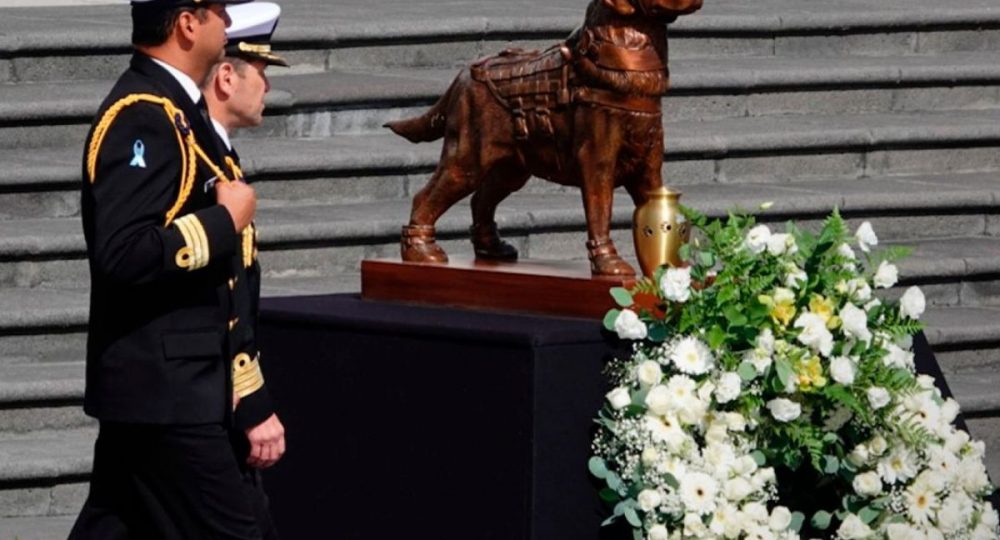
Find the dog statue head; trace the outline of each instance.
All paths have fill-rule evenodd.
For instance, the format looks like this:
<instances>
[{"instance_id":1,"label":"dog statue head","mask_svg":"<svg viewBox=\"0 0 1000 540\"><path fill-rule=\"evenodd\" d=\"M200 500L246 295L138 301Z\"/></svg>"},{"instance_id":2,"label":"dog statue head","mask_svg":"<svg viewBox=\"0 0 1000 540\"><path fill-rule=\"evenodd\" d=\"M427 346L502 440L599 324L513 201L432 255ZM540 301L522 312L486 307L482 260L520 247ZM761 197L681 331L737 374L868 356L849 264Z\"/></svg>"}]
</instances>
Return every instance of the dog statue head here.
<instances>
[{"instance_id":1,"label":"dog statue head","mask_svg":"<svg viewBox=\"0 0 1000 540\"><path fill-rule=\"evenodd\" d=\"M622 16L640 15L658 19L667 19L671 21L677 17L695 12L702 7L703 0L602 0L605 6Z\"/></svg>"}]
</instances>

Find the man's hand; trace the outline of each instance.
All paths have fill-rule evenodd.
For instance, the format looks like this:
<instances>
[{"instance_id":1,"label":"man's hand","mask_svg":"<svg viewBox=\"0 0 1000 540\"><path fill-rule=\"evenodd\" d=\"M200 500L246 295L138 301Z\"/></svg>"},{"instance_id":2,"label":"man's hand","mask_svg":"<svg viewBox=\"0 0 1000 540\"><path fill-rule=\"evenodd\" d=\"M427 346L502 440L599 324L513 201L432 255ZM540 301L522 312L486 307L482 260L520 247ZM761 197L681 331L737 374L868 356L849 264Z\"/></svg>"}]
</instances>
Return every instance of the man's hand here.
<instances>
[{"instance_id":1,"label":"man's hand","mask_svg":"<svg viewBox=\"0 0 1000 540\"><path fill-rule=\"evenodd\" d=\"M284 428L276 415L272 414L268 419L255 427L248 429L246 433L250 444L250 452L246 462L252 467L262 469L272 466L281 458L285 451Z\"/></svg>"},{"instance_id":2,"label":"man's hand","mask_svg":"<svg viewBox=\"0 0 1000 540\"><path fill-rule=\"evenodd\" d=\"M215 185L217 202L228 210L234 222L237 233L242 231L253 221L257 203L255 191L252 187L242 181L226 182L219 181Z\"/></svg>"}]
</instances>

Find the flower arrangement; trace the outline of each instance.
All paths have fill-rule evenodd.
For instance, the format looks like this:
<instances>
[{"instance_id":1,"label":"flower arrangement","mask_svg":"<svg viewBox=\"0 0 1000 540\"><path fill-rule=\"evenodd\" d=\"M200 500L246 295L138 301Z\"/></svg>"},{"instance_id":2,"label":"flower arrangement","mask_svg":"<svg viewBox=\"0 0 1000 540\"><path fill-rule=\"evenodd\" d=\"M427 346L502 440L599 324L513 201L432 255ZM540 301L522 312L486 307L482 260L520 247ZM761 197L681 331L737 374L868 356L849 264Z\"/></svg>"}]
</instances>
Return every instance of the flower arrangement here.
<instances>
[{"instance_id":1,"label":"flower arrangement","mask_svg":"<svg viewBox=\"0 0 1000 540\"><path fill-rule=\"evenodd\" d=\"M684 212L700 239L682 249L683 268L662 268L630 289L616 288L610 292L621 308L609 311L604 326L634 343L630 357L611 361L607 371L614 387L598 415L590 471L603 485L599 495L614 508L606 524L625 519L636 539L741 538L786 540L817 537L845 539L998 539L998 514L985 499L992 491L983 461L984 446L952 426L960 410L954 399L943 400L931 377L916 375L910 338L920 330L926 300L918 287L909 287L897 303L876 297L872 289L887 289L898 283L896 261L908 253L903 247L873 251L879 240L867 221L852 236L836 209L816 235L789 223L786 232L777 234L748 214L715 221L688 209Z\"/></svg>"}]
</instances>

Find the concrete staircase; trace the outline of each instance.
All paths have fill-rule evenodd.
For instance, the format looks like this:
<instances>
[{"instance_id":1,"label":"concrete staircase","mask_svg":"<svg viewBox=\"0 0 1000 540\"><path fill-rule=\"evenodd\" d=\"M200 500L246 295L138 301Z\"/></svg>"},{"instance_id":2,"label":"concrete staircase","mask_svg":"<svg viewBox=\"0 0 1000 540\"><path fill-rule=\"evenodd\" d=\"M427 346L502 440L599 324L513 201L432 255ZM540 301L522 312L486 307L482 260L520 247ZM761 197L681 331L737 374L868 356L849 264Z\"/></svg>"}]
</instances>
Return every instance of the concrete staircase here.
<instances>
[{"instance_id":1,"label":"concrete staircase","mask_svg":"<svg viewBox=\"0 0 1000 540\"><path fill-rule=\"evenodd\" d=\"M913 245L917 254L902 265L903 285L920 284L928 294L927 333L977 436L988 441L992 476L1000 477L1000 243L1000 8L993 0L958 0L943 6L929 0L829 0L711 0L702 12L671 27L673 92L665 101L667 181L685 192L684 202L714 215L774 200L766 220L820 221L836 204L853 223L871 219L883 240ZM508 46L545 46L561 38L582 21L585 0L466 2L458 0L285 0L279 45L297 65L285 73L273 69L266 126L236 141L262 198L259 217L268 295L358 290L361 258L395 254L399 227L408 218L409 200L434 168L440 144L410 145L377 126L422 109L442 93L461 64ZM0 540L64 538L85 496L95 425L81 413L87 275L77 198L82 142L97 105L128 58L127 8L107 7L0 8L0 348ZM536 181L501 207L499 224L527 257L578 258L584 254L584 220L578 193ZM468 211L460 204L439 223L446 250L467 254ZM614 217L619 248L630 253L630 204L621 196Z\"/></svg>"}]
</instances>

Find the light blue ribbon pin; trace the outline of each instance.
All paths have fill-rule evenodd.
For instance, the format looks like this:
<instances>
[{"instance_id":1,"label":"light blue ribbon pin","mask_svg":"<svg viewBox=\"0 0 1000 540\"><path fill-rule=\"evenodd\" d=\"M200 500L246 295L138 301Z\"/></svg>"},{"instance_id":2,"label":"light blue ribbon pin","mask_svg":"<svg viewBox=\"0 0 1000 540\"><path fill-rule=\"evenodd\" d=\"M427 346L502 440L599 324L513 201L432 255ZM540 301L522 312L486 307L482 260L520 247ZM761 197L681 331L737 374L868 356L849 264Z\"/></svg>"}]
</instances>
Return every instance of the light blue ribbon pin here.
<instances>
[{"instance_id":1,"label":"light blue ribbon pin","mask_svg":"<svg viewBox=\"0 0 1000 540\"><path fill-rule=\"evenodd\" d=\"M145 148L144 143L140 140L136 140L133 147L134 156L130 164L131 167L146 168L146 163L144 159Z\"/></svg>"}]
</instances>

